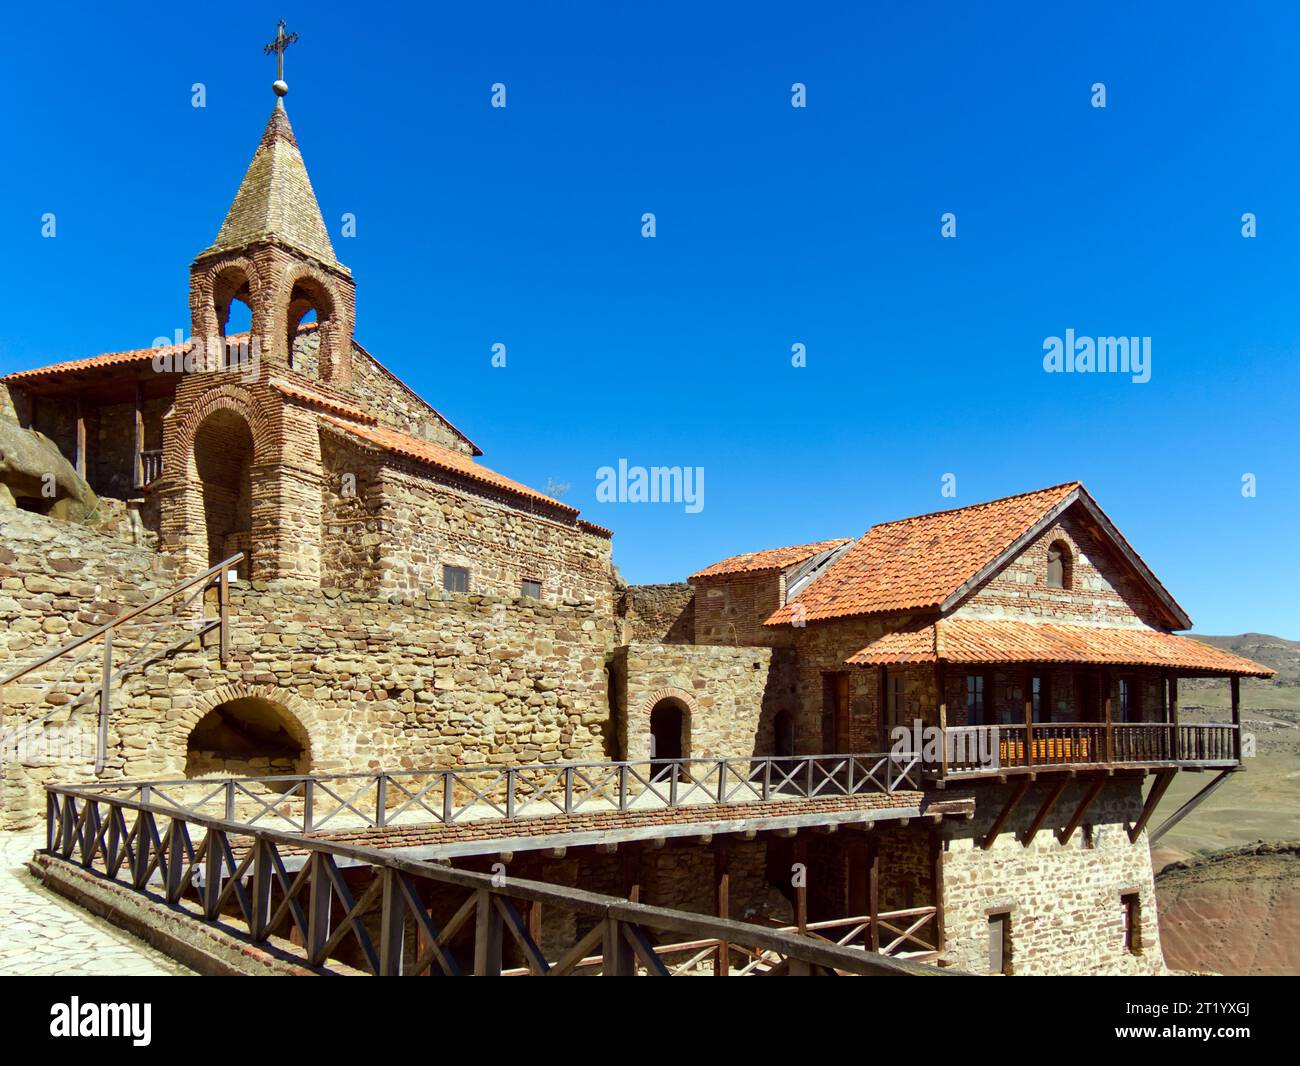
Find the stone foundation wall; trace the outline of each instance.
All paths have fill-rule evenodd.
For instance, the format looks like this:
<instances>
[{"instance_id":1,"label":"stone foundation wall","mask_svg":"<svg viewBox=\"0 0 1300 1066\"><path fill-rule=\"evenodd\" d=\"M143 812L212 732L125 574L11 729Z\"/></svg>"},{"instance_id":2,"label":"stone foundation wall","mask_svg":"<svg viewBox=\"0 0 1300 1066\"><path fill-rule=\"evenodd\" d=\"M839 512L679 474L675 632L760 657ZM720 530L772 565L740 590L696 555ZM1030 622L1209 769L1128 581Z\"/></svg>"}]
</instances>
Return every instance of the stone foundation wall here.
<instances>
[{"instance_id":1,"label":"stone foundation wall","mask_svg":"<svg viewBox=\"0 0 1300 1066\"><path fill-rule=\"evenodd\" d=\"M189 733L207 711L228 700L255 696L276 703L301 724L310 741L311 768L322 772L609 758L612 752L605 663L613 621L591 604L549 604L530 599L438 595L396 604L340 592L272 587L260 582L231 589L231 663L222 670L214 650L187 650L128 677L114 692L105 778L184 776ZM165 558L74 526L11 510L0 523L0 664L26 663L175 583ZM5 692L4 817L8 824L30 824L43 807L41 781L92 777L96 702L74 713L69 704L97 680L101 659L94 654L63 684L9 686ZM31 724L51 715L34 744Z\"/></svg>"},{"instance_id":2,"label":"stone foundation wall","mask_svg":"<svg viewBox=\"0 0 1300 1066\"><path fill-rule=\"evenodd\" d=\"M1077 831L1068 844L1060 845L1053 831L1069 820L1086 785L1082 782L1069 786L1028 848L1016 838L1035 816L1050 782L1033 785L989 851L979 846L1013 786L987 785L972 790L977 796L976 818L969 822L946 822L943 864L946 946L944 961L973 974L988 973L989 914L1009 910L1011 927L1011 966L1014 974L1163 974L1150 850L1145 833L1130 845L1124 821L1136 819L1141 807L1141 779L1115 779L1094 802L1086 826ZM1141 903L1141 954L1129 954L1124 948L1124 911L1121 893L1139 891Z\"/></svg>"}]
</instances>

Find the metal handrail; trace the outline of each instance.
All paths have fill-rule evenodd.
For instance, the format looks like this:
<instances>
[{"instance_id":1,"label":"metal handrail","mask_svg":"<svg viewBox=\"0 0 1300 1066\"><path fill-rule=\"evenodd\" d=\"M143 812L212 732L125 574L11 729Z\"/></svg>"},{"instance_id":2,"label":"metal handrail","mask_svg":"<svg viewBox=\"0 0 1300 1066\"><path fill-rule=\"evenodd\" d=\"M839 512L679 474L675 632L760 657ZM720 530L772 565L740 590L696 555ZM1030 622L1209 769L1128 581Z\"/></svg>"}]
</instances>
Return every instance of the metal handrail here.
<instances>
[{"instance_id":1,"label":"metal handrail","mask_svg":"<svg viewBox=\"0 0 1300 1066\"><path fill-rule=\"evenodd\" d=\"M244 560L245 553L239 552L200 574L160 594L146 603L116 616L108 622L0 680L0 687L13 682L56 659L94 640L176 595L185 592L197 584L209 581L215 575L231 568Z\"/></svg>"}]
</instances>

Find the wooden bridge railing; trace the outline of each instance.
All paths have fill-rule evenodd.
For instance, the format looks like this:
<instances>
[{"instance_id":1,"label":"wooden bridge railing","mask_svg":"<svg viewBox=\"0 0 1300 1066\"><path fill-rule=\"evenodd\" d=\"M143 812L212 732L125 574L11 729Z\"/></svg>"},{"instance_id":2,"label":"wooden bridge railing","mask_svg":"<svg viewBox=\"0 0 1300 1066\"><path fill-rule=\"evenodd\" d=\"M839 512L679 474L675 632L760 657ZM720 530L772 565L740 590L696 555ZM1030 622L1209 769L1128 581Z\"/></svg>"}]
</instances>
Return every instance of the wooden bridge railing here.
<instances>
[{"instance_id":1,"label":"wooden bridge railing","mask_svg":"<svg viewBox=\"0 0 1300 1066\"><path fill-rule=\"evenodd\" d=\"M308 966L322 967L341 957L359 960L361 971L376 975L571 975L597 952L602 976L672 975L659 950L662 945L704 940L743 945L765 961L750 974L942 975L936 968L780 930L645 905L569 887L457 869L411 860L385 851L181 813L151 804L67 786L47 785L47 854L255 943L268 943ZM545 906L575 915L566 942L545 951L533 933L532 908ZM295 871L285 867L286 849L305 859ZM508 972L507 963L518 959L521 968Z\"/></svg>"},{"instance_id":2,"label":"wooden bridge railing","mask_svg":"<svg viewBox=\"0 0 1300 1066\"><path fill-rule=\"evenodd\" d=\"M1236 762L1236 737L1239 727L1234 724L1111 723L1045 723L947 727L944 735L947 749L946 769L949 775L1014 769L1123 764L1174 764L1228 765Z\"/></svg>"},{"instance_id":3,"label":"wooden bridge railing","mask_svg":"<svg viewBox=\"0 0 1300 1066\"><path fill-rule=\"evenodd\" d=\"M135 801L186 814L216 817L249 825L271 825L299 832L431 822L450 822L664 808L701 804L757 803L893 792L921 787L919 757L882 754L663 760L465 767L436 770L222 779L180 779L146 782L96 783L79 787L102 797Z\"/></svg>"},{"instance_id":4,"label":"wooden bridge railing","mask_svg":"<svg viewBox=\"0 0 1300 1066\"><path fill-rule=\"evenodd\" d=\"M96 774L103 772L113 685L129 674L139 672L151 664L214 631L218 633L217 645L221 662L225 664L229 653L228 596L228 577L245 558L239 553L176 585L142 604L123 611L112 619L0 679L0 697L4 688L56 663L63 671L54 677L42 675L38 682L48 690L82 683L74 676L93 659L98 644L100 661L94 677L69 705L56 706L39 719L24 724L27 730L37 729L57 714L74 712L98 696L99 712L95 766ZM203 595L214 586L217 590L217 615L207 618L203 612ZM166 615L150 614L165 607Z\"/></svg>"}]
</instances>

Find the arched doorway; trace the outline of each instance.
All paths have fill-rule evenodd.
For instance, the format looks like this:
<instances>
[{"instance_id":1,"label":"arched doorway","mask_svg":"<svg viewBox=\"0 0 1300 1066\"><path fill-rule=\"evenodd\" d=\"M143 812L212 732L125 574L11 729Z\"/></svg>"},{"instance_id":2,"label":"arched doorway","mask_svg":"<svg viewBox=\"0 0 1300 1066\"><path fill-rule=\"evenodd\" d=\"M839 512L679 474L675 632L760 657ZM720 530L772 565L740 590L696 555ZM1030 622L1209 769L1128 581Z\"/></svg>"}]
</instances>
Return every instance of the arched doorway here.
<instances>
[{"instance_id":1,"label":"arched doorway","mask_svg":"<svg viewBox=\"0 0 1300 1066\"><path fill-rule=\"evenodd\" d=\"M215 565L239 551L245 552L251 562L251 467L253 452L253 436L245 420L236 411L221 409L210 414L199 426L194 439L194 461L201 492L207 545L208 565ZM240 568L246 573L251 572L251 565L247 563Z\"/></svg>"},{"instance_id":2,"label":"arched doorway","mask_svg":"<svg viewBox=\"0 0 1300 1066\"><path fill-rule=\"evenodd\" d=\"M774 739L773 754L779 758L786 758L795 755L794 717L789 709L783 709L776 714L773 725L774 731Z\"/></svg>"},{"instance_id":3,"label":"arched doorway","mask_svg":"<svg viewBox=\"0 0 1300 1066\"><path fill-rule=\"evenodd\" d=\"M670 697L659 700L652 708L650 714L651 758L655 761L681 760L688 757L688 719L686 709L680 700Z\"/></svg>"},{"instance_id":4,"label":"arched doorway","mask_svg":"<svg viewBox=\"0 0 1300 1066\"><path fill-rule=\"evenodd\" d=\"M310 767L310 742L306 731L294 715L278 703L259 697L241 697L220 704L208 711L193 728L187 741L186 776L192 778L214 773L248 777L305 774Z\"/></svg>"}]
</instances>

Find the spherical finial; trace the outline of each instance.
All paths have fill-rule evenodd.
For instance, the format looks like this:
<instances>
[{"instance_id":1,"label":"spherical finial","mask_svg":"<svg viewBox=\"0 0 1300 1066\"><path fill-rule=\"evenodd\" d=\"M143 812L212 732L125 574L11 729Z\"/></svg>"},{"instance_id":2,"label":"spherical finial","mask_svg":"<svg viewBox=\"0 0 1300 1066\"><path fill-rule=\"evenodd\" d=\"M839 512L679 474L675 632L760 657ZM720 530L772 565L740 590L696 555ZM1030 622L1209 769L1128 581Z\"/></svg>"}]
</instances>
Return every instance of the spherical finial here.
<instances>
[{"instance_id":1,"label":"spherical finial","mask_svg":"<svg viewBox=\"0 0 1300 1066\"><path fill-rule=\"evenodd\" d=\"M277 96L282 98L287 94L288 90L287 83L283 80L276 80L272 87L274 92Z\"/></svg>"}]
</instances>

